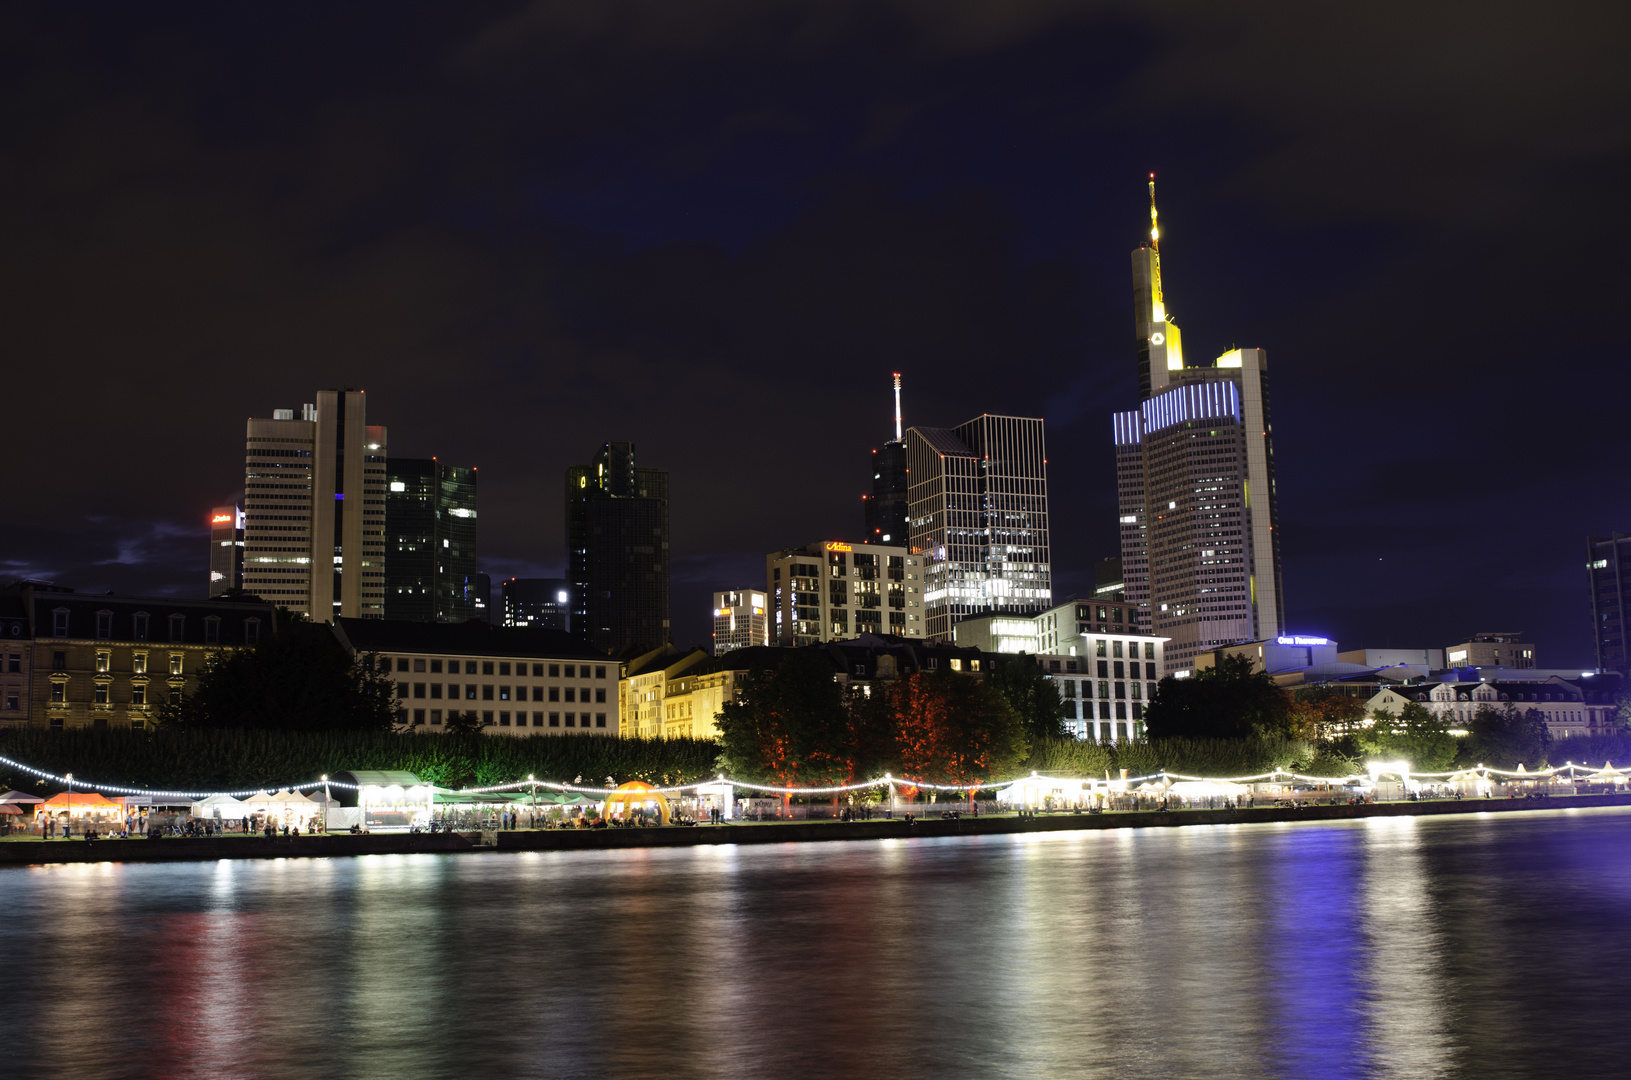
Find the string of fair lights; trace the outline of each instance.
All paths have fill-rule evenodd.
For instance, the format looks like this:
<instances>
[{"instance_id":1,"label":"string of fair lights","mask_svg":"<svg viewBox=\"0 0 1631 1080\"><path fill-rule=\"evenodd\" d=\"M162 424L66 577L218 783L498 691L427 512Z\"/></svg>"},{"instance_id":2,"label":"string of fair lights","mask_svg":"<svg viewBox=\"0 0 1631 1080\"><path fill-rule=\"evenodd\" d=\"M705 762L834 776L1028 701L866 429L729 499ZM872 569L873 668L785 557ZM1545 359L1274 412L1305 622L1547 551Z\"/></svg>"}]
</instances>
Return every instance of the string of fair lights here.
<instances>
[{"instance_id":1,"label":"string of fair lights","mask_svg":"<svg viewBox=\"0 0 1631 1080\"><path fill-rule=\"evenodd\" d=\"M1623 780L1626 774L1606 762L1602 769L1573 763L1538 771L1506 770L1480 765L1471 769L1421 772L1409 769L1407 762L1373 763L1370 772L1339 777L1320 777L1277 768L1268 772L1236 777L1203 777L1163 771L1135 777L1108 778L1103 783L1123 787L1159 782L1192 782L1237 784L1301 782L1337 787L1391 775L1403 781L1433 781L1478 774L1487 782L1493 777L1506 777L1529 781L1553 780L1565 774L1570 782L1597 778ZM823 786L776 786L729 778L723 775L682 785L648 786L645 790L666 795L724 786L791 797L844 794L887 787L965 793L1000 790L1024 782L1082 784L1084 778L1057 778L1034 772L1025 777L957 784L942 784L885 773L883 777L851 784ZM280 786L206 792L151 789L103 783L42 770L0 755L0 764L19 770L42 781L84 791L127 796L198 800L221 796L236 798L253 796L265 791L335 788L357 790L358 785L329 779L326 775L314 780ZM537 780L533 776L493 786L442 790L457 794L472 795L539 789L578 794L606 794L611 788Z\"/></svg>"}]
</instances>

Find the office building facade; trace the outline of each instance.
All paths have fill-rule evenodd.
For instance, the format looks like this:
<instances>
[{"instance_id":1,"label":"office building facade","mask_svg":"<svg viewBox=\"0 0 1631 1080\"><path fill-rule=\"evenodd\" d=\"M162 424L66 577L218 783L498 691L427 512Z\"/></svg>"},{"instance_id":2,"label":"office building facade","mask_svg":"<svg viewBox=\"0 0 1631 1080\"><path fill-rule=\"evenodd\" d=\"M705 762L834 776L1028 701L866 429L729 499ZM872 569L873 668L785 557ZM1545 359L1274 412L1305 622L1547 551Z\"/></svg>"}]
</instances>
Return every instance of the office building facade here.
<instances>
[{"instance_id":1,"label":"office building facade","mask_svg":"<svg viewBox=\"0 0 1631 1080\"><path fill-rule=\"evenodd\" d=\"M325 390L295 418L293 409L275 409L272 420L251 418L246 428L244 589L321 623L337 616L383 619L385 595L386 428L367 425L364 392L355 390Z\"/></svg>"},{"instance_id":2,"label":"office building facade","mask_svg":"<svg viewBox=\"0 0 1631 1080\"><path fill-rule=\"evenodd\" d=\"M1145 399L1138 409L1113 416L1123 588L1145 633L1169 639L1164 661L1172 672L1188 670L1195 656L1228 644L1278 637L1284 621L1266 352L1260 349L1231 349L1209 367L1186 367L1178 328L1164 305L1153 182L1151 186L1151 240L1132 255L1140 387Z\"/></svg>"},{"instance_id":3,"label":"office building facade","mask_svg":"<svg viewBox=\"0 0 1631 1080\"><path fill-rule=\"evenodd\" d=\"M1478 632L1467 641L1446 647L1444 655L1448 668L1465 668L1496 667L1518 669L1532 669L1536 667L1534 644L1522 641L1522 633L1504 632Z\"/></svg>"},{"instance_id":4,"label":"office building facade","mask_svg":"<svg viewBox=\"0 0 1631 1080\"><path fill-rule=\"evenodd\" d=\"M770 621L766 592L755 589L719 591L713 594L713 655L718 656L737 648L769 645L769 631Z\"/></svg>"},{"instance_id":5,"label":"office building facade","mask_svg":"<svg viewBox=\"0 0 1631 1080\"><path fill-rule=\"evenodd\" d=\"M385 588L385 615L386 619L425 622L461 622L476 617L477 470L444 464L436 459L396 458L386 464L385 526L387 542Z\"/></svg>"},{"instance_id":6,"label":"office building facade","mask_svg":"<svg viewBox=\"0 0 1631 1080\"><path fill-rule=\"evenodd\" d=\"M1631 673L1631 614L1627 610L1627 592L1631 585L1631 535L1614 532L1607 537L1587 537L1588 583L1597 671Z\"/></svg>"},{"instance_id":7,"label":"office building facade","mask_svg":"<svg viewBox=\"0 0 1631 1080\"><path fill-rule=\"evenodd\" d=\"M562 578L523 579L513 578L501 583L501 622L504 627L549 629L574 634L573 612L578 609L577 588L570 580Z\"/></svg>"},{"instance_id":8,"label":"office building facade","mask_svg":"<svg viewBox=\"0 0 1631 1080\"><path fill-rule=\"evenodd\" d=\"M956 428L913 427L906 432L910 552L922 560L926 638L950 642L954 624L964 618L989 613L1033 614L1052 605L1045 446L1042 420L984 414Z\"/></svg>"},{"instance_id":9,"label":"office building facade","mask_svg":"<svg viewBox=\"0 0 1631 1080\"><path fill-rule=\"evenodd\" d=\"M208 596L212 598L230 590L241 589L243 585L244 515L241 507L235 506L215 507L210 511L210 556Z\"/></svg>"},{"instance_id":10,"label":"office building facade","mask_svg":"<svg viewBox=\"0 0 1631 1080\"><path fill-rule=\"evenodd\" d=\"M766 573L771 615L768 640L777 645L800 646L850 639L864 633L922 638L926 624L921 559L902 546L826 541L767 554Z\"/></svg>"},{"instance_id":11,"label":"office building facade","mask_svg":"<svg viewBox=\"0 0 1631 1080\"><path fill-rule=\"evenodd\" d=\"M1033 616L992 615L967 618L954 626L953 635L956 645L996 653L1022 653L1070 656L1086 655L1093 648L1088 640L1091 636L1111 634L1123 637L1141 634L1136 619L1136 609L1126 602L1081 598L1053 607Z\"/></svg>"},{"instance_id":12,"label":"office building facade","mask_svg":"<svg viewBox=\"0 0 1631 1080\"><path fill-rule=\"evenodd\" d=\"M670 638L668 472L636 465L633 443L605 443L590 464L569 467L566 476L566 520L569 576L579 590L579 608L574 614L584 640L613 652L639 645L658 646Z\"/></svg>"},{"instance_id":13,"label":"office building facade","mask_svg":"<svg viewBox=\"0 0 1631 1080\"><path fill-rule=\"evenodd\" d=\"M617 735L616 702L621 669L618 663L569 635L552 630L499 628L477 620L454 624L341 619L334 622L334 635L351 654L375 654L380 671L391 673L398 725L407 730L435 734L457 720L476 724L486 735Z\"/></svg>"}]
</instances>

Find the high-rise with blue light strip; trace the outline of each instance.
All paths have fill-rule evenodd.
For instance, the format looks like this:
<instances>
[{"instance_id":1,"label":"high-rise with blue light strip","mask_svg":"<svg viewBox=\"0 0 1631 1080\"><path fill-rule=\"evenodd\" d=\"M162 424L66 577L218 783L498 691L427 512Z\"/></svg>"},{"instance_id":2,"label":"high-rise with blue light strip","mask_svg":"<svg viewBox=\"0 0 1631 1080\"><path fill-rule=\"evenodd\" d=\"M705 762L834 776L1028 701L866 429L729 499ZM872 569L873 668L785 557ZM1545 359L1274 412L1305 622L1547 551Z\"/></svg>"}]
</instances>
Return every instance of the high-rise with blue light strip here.
<instances>
[{"instance_id":1,"label":"high-rise with blue light strip","mask_svg":"<svg viewBox=\"0 0 1631 1080\"><path fill-rule=\"evenodd\" d=\"M1113 415L1122 563L1127 599L1137 605L1140 628L1167 639L1164 665L1168 673L1192 669L1195 655L1225 645L1277 637L1284 624L1266 353L1260 349L1231 349L1206 368L1185 366L1178 328L1166 311L1161 279L1158 223L1151 180L1151 240L1132 253L1141 407Z\"/></svg>"}]
</instances>

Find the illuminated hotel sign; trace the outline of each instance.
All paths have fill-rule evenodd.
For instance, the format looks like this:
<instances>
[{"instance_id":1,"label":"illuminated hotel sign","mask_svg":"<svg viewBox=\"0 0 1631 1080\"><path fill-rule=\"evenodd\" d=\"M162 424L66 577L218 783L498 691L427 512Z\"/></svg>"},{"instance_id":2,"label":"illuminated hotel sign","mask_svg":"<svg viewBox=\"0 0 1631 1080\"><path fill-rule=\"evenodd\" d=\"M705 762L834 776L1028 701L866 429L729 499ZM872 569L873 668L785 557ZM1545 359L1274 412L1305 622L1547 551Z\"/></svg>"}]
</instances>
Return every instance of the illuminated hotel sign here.
<instances>
[{"instance_id":1,"label":"illuminated hotel sign","mask_svg":"<svg viewBox=\"0 0 1631 1080\"><path fill-rule=\"evenodd\" d=\"M851 544L840 542L827 542L823 545L828 552L850 552L854 549Z\"/></svg>"},{"instance_id":2,"label":"illuminated hotel sign","mask_svg":"<svg viewBox=\"0 0 1631 1080\"><path fill-rule=\"evenodd\" d=\"M1323 637L1299 636L1281 636L1276 639L1278 645L1287 646L1326 646L1331 644L1330 639Z\"/></svg>"}]
</instances>

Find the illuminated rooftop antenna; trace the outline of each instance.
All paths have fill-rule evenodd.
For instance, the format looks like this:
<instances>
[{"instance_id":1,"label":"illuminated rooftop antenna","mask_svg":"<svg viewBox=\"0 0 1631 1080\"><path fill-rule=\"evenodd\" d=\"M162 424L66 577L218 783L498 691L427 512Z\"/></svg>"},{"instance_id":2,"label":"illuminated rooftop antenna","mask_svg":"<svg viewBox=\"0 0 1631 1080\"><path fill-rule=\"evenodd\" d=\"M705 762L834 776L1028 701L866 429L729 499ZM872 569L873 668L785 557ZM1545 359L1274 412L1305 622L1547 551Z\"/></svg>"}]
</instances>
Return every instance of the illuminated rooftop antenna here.
<instances>
[{"instance_id":1,"label":"illuminated rooftop antenna","mask_svg":"<svg viewBox=\"0 0 1631 1080\"><path fill-rule=\"evenodd\" d=\"M900 442L903 436L902 428L901 385L902 381L900 373L894 373L893 380L895 411L895 441Z\"/></svg>"},{"instance_id":2,"label":"illuminated rooftop antenna","mask_svg":"<svg viewBox=\"0 0 1631 1080\"><path fill-rule=\"evenodd\" d=\"M1155 187L1154 172L1149 174L1150 214L1151 230L1150 228L1151 247L1157 254L1159 251L1159 238L1158 215L1155 197Z\"/></svg>"}]
</instances>

